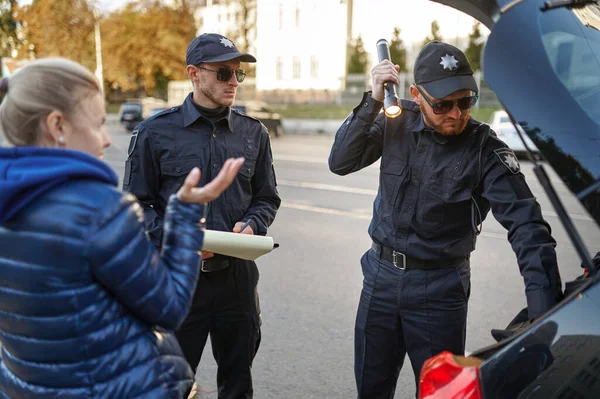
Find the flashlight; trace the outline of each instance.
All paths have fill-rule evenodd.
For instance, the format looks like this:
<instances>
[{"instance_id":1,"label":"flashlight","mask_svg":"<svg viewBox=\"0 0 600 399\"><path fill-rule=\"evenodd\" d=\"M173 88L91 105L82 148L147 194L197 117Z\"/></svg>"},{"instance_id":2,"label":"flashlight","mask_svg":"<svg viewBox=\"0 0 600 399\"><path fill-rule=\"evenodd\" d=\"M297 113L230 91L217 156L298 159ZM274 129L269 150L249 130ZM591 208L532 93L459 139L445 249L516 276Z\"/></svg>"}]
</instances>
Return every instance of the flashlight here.
<instances>
[{"instance_id":1,"label":"flashlight","mask_svg":"<svg viewBox=\"0 0 600 399\"><path fill-rule=\"evenodd\" d=\"M385 94L384 99L384 112L387 117L391 118L395 118L401 114L400 101L396 94L394 85L392 81L388 81L384 83ZM384 60L390 60L390 56L389 47L388 43L386 39L380 39L377 43L377 47L379 62L381 62Z\"/></svg>"}]
</instances>

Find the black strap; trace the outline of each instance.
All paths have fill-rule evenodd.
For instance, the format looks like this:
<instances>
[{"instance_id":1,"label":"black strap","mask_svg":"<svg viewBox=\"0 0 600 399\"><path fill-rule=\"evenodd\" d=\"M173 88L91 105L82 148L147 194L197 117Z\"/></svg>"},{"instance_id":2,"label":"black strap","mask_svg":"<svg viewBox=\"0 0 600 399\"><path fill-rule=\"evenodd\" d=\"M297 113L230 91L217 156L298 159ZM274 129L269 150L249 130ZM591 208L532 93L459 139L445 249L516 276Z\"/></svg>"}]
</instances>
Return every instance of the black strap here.
<instances>
[{"instance_id":1,"label":"black strap","mask_svg":"<svg viewBox=\"0 0 600 399\"><path fill-rule=\"evenodd\" d=\"M390 262L400 269L405 270L429 270L451 268L455 268L463 265L468 258L461 258L450 260L428 261L410 257L405 254L388 247L382 246L380 244L373 242L372 244L372 248L379 257Z\"/></svg>"}]
</instances>

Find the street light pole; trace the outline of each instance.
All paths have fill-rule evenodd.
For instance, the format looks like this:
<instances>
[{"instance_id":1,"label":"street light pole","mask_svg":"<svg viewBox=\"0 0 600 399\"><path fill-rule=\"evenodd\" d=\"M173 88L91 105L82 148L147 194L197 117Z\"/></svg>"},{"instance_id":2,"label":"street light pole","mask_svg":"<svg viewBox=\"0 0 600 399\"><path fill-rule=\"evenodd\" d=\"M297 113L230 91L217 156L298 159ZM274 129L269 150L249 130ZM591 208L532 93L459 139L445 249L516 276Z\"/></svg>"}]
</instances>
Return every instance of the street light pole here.
<instances>
[{"instance_id":1,"label":"street light pole","mask_svg":"<svg viewBox=\"0 0 600 399\"><path fill-rule=\"evenodd\" d=\"M99 15L98 9L95 6L93 11L95 20L95 40L96 62L96 69L95 74L100 84L102 92L104 92L103 69L102 63L101 42Z\"/></svg>"}]
</instances>

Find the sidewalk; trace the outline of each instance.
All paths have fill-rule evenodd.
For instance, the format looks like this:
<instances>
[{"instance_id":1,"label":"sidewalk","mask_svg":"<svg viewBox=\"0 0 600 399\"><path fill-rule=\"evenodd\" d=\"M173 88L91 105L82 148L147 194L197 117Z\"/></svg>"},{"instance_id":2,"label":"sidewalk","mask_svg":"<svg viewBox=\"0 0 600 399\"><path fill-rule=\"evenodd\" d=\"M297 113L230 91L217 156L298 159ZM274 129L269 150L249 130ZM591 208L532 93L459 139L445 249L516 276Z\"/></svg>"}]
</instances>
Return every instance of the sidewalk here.
<instances>
[{"instance_id":1,"label":"sidewalk","mask_svg":"<svg viewBox=\"0 0 600 399\"><path fill-rule=\"evenodd\" d=\"M283 126L284 134L335 134L338 129L345 120L320 120L298 119L283 119ZM113 113L114 114L107 114L106 124L110 126L118 125L118 115Z\"/></svg>"}]
</instances>

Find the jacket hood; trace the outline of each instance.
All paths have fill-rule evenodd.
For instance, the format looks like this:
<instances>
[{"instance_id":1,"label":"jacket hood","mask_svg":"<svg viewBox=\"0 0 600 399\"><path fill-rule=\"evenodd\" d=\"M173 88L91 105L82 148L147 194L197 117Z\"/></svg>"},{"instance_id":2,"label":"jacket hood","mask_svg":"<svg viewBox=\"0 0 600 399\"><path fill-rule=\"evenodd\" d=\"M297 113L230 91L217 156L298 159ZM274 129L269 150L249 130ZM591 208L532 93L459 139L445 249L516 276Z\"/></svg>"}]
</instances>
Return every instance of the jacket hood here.
<instances>
[{"instance_id":1,"label":"jacket hood","mask_svg":"<svg viewBox=\"0 0 600 399\"><path fill-rule=\"evenodd\" d=\"M114 186L118 186L118 176L108 165L98 159L79 151L34 147L16 147L12 148L0 148L0 224L5 222L43 193L66 181L74 179L88 179L104 182Z\"/></svg>"}]
</instances>

